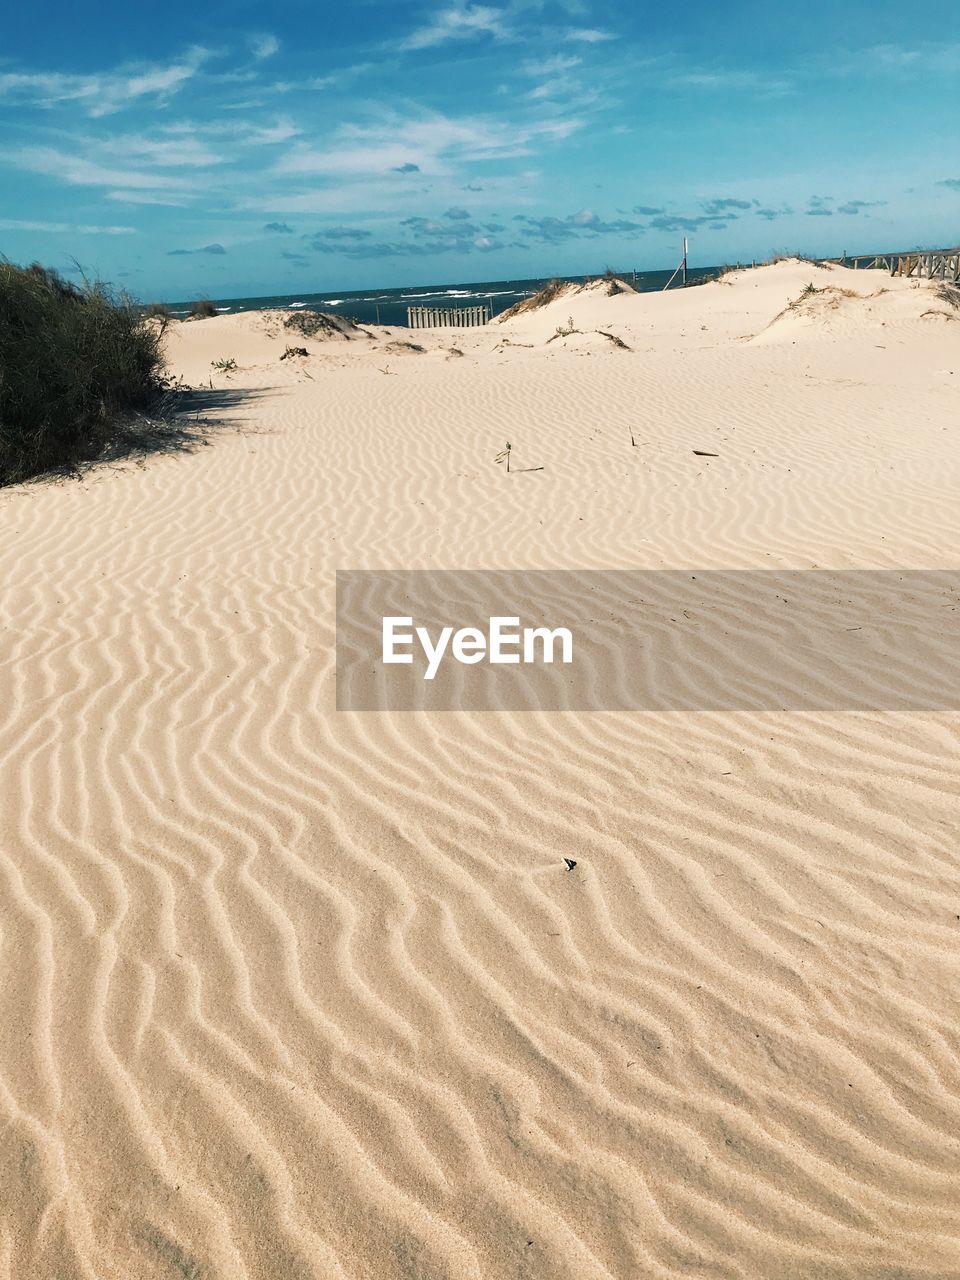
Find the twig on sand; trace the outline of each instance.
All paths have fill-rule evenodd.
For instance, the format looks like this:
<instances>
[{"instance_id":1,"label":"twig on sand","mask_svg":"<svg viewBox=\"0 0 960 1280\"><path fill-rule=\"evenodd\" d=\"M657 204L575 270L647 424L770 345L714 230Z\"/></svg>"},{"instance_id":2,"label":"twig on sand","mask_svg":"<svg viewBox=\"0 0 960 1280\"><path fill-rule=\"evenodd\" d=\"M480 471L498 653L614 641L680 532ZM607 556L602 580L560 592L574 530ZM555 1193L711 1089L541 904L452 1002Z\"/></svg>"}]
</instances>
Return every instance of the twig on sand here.
<instances>
[{"instance_id":1,"label":"twig on sand","mask_svg":"<svg viewBox=\"0 0 960 1280\"><path fill-rule=\"evenodd\" d=\"M506 462L506 469L508 473L514 473L519 474L524 473L541 471L545 469L543 466L534 467L516 468L511 469L510 461L512 446L508 441L505 448L494 459L495 463Z\"/></svg>"},{"instance_id":2,"label":"twig on sand","mask_svg":"<svg viewBox=\"0 0 960 1280\"><path fill-rule=\"evenodd\" d=\"M618 348L629 351L631 349L628 344L615 334L605 331L597 330L598 335L607 338Z\"/></svg>"},{"instance_id":3,"label":"twig on sand","mask_svg":"<svg viewBox=\"0 0 960 1280\"><path fill-rule=\"evenodd\" d=\"M558 325L555 332L545 343L548 344L557 338L571 336L582 332L575 327L572 317L569 317L567 326Z\"/></svg>"}]
</instances>

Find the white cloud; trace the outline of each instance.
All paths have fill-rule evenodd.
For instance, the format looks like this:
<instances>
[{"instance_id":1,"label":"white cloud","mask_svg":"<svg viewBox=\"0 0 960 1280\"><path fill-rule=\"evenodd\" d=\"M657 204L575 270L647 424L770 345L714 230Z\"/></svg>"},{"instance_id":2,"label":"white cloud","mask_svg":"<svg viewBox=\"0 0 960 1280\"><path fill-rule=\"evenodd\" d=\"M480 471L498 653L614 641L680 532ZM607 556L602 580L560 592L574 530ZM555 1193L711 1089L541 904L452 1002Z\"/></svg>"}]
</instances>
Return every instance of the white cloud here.
<instances>
[{"instance_id":1,"label":"white cloud","mask_svg":"<svg viewBox=\"0 0 960 1280\"><path fill-rule=\"evenodd\" d=\"M290 175L372 175L389 172L414 164L426 176L450 173L454 164L510 158L528 154L536 143L562 140L579 128L581 121L574 119L558 119L522 124L511 121L495 121L479 117L452 117L433 115L411 120L395 116L374 126L346 126L340 130L334 146L320 150L296 147L276 165L276 173Z\"/></svg>"},{"instance_id":2,"label":"white cloud","mask_svg":"<svg viewBox=\"0 0 960 1280\"><path fill-rule=\"evenodd\" d=\"M107 157L120 157L133 160L137 163L166 168L205 168L223 163L225 158L222 152L213 149L196 138L188 137L152 137L140 135L120 135L103 140L98 144L100 152Z\"/></svg>"},{"instance_id":3,"label":"white cloud","mask_svg":"<svg viewBox=\"0 0 960 1280\"><path fill-rule=\"evenodd\" d=\"M121 203L137 205L153 205L167 207L181 207L189 203L189 196L185 194L178 195L153 191L138 191L121 189L107 192L105 198Z\"/></svg>"},{"instance_id":4,"label":"white cloud","mask_svg":"<svg viewBox=\"0 0 960 1280\"><path fill-rule=\"evenodd\" d=\"M320 76L313 76L303 80L292 80L276 81L266 87L268 92L276 94L287 94L300 91L321 91L338 87L342 88L357 78L379 70L378 64L371 62L362 62L343 67Z\"/></svg>"},{"instance_id":5,"label":"white cloud","mask_svg":"<svg viewBox=\"0 0 960 1280\"><path fill-rule=\"evenodd\" d=\"M136 228L119 225L110 225L72 224L52 222L11 219L0 219L0 230L13 231L26 231L47 233L96 234L115 236L136 233Z\"/></svg>"},{"instance_id":6,"label":"white cloud","mask_svg":"<svg viewBox=\"0 0 960 1280\"><path fill-rule=\"evenodd\" d=\"M52 72L8 72L0 74L0 98L48 109L67 102L80 103L90 117L101 117L118 111L133 102L146 97L165 98L178 91L198 73L201 67L213 54L208 50L195 45L178 61L165 66L130 66L109 72L81 75Z\"/></svg>"},{"instance_id":7,"label":"white cloud","mask_svg":"<svg viewBox=\"0 0 960 1280\"><path fill-rule=\"evenodd\" d=\"M29 147L0 153L0 159L29 172L56 177L71 185L106 186L145 190L155 189L159 190L189 186L184 180L158 173L148 173L135 169L114 168L79 154L72 154L49 147Z\"/></svg>"},{"instance_id":8,"label":"white cloud","mask_svg":"<svg viewBox=\"0 0 960 1280\"><path fill-rule=\"evenodd\" d=\"M532 101L540 101L566 94L571 89L571 81L564 78L556 78L539 85L529 91L525 96Z\"/></svg>"},{"instance_id":9,"label":"white cloud","mask_svg":"<svg viewBox=\"0 0 960 1280\"><path fill-rule=\"evenodd\" d=\"M574 28L567 32L565 38L569 41L593 44L604 42L614 38L612 33L597 28Z\"/></svg>"},{"instance_id":10,"label":"white cloud","mask_svg":"<svg viewBox=\"0 0 960 1280\"><path fill-rule=\"evenodd\" d=\"M248 129L243 139L246 143L256 145L271 145L290 140L300 134L300 130L289 120L280 120L272 126L256 126Z\"/></svg>"},{"instance_id":11,"label":"white cloud","mask_svg":"<svg viewBox=\"0 0 960 1280\"><path fill-rule=\"evenodd\" d=\"M222 190L261 178L262 168L251 163L250 148L279 145L297 136L298 130L289 120L279 119L271 124L240 120L228 123L198 124L183 122L143 133L120 133L98 137L78 133L71 141L71 147L32 146L0 150L0 162L28 172L57 179L68 185L110 188L108 199L131 204L180 205L205 190L201 170L221 169L217 181ZM245 177L228 168L243 162L250 177Z\"/></svg>"},{"instance_id":12,"label":"white cloud","mask_svg":"<svg viewBox=\"0 0 960 1280\"><path fill-rule=\"evenodd\" d=\"M690 71L668 76L665 82L669 87L680 89L688 88L697 90L714 91L752 92L776 95L791 93L793 86L788 78L768 76L748 70L717 69L710 71Z\"/></svg>"},{"instance_id":13,"label":"white cloud","mask_svg":"<svg viewBox=\"0 0 960 1280\"><path fill-rule=\"evenodd\" d=\"M275 55L280 50L280 41L274 36L270 34L262 34L251 37L250 44L253 55L259 60L265 60Z\"/></svg>"},{"instance_id":14,"label":"white cloud","mask_svg":"<svg viewBox=\"0 0 960 1280\"><path fill-rule=\"evenodd\" d=\"M825 67L829 74L848 76L875 76L917 74L952 74L960 70L960 42L939 40L934 43L926 43L911 47L901 45L883 44L825 56Z\"/></svg>"},{"instance_id":15,"label":"white cloud","mask_svg":"<svg viewBox=\"0 0 960 1280\"><path fill-rule=\"evenodd\" d=\"M401 42L400 48L407 50L419 50L439 45L451 40L465 39L485 34L500 38L509 34L501 11L487 6L466 4L449 7L438 11L427 25L414 32Z\"/></svg>"},{"instance_id":16,"label":"white cloud","mask_svg":"<svg viewBox=\"0 0 960 1280\"><path fill-rule=\"evenodd\" d=\"M236 146L256 146L281 143L298 136L301 131L288 117L277 117L271 125L255 119L206 122L183 121L163 127L159 132L162 138L187 139L176 144L186 149L192 146L207 146L215 142L219 149L213 153L218 159L232 158L227 149Z\"/></svg>"},{"instance_id":17,"label":"white cloud","mask_svg":"<svg viewBox=\"0 0 960 1280\"><path fill-rule=\"evenodd\" d=\"M557 76L582 64L582 59L577 56L569 56L557 55L541 60L529 60L523 64L522 69L525 74L535 78Z\"/></svg>"}]
</instances>

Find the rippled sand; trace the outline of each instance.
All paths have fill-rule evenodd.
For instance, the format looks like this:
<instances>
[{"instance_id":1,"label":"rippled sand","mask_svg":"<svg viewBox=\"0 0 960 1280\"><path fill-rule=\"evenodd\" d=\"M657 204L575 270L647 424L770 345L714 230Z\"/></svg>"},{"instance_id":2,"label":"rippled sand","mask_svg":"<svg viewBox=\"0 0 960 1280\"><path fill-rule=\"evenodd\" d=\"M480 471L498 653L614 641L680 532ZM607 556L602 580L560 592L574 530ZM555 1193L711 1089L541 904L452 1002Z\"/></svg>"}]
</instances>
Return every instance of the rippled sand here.
<instances>
[{"instance_id":1,"label":"rippled sand","mask_svg":"<svg viewBox=\"0 0 960 1280\"><path fill-rule=\"evenodd\" d=\"M0 493L0 1275L15 1280L489 1280L912 1279L960 1276L959 732L955 714L348 714L334 711L334 575L336 568L954 568L960 560L960 313L932 287L787 262L668 296L580 293L481 332L415 334L425 352L385 348L405 333L320 343L279 332L276 316L243 315L173 326L170 355L223 421L195 451L91 468L80 481L43 482ZM516 465L544 468L508 475L494 459L509 439ZM209 362L231 356L240 371L218 376ZM280 362L287 340L312 354Z\"/></svg>"}]
</instances>

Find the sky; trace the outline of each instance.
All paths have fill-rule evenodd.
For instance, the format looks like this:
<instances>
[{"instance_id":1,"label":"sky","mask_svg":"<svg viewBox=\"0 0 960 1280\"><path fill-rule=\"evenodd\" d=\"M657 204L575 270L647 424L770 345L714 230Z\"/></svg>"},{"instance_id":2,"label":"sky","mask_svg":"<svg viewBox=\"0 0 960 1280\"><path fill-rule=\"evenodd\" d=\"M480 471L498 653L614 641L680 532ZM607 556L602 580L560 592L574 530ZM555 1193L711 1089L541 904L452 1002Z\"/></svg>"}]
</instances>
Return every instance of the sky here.
<instances>
[{"instance_id":1,"label":"sky","mask_svg":"<svg viewBox=\"0 0 960 1280\"><path fill-rule=\"evenodd\" d=\"M749 0L611 3L607 0L288 0L270 6L249 0L165 1L160 7L103 0L95 5L27 3L6 7L0 62L0 255L110 281L145 301L319 292L674 267L686 235L693 265L715 265L791 251L822 255L955 245L960 239L960 167L954 135L960 104L960 42L955 0L914 0L906 22L902 0Z\"/></svg>"}]
</instances>

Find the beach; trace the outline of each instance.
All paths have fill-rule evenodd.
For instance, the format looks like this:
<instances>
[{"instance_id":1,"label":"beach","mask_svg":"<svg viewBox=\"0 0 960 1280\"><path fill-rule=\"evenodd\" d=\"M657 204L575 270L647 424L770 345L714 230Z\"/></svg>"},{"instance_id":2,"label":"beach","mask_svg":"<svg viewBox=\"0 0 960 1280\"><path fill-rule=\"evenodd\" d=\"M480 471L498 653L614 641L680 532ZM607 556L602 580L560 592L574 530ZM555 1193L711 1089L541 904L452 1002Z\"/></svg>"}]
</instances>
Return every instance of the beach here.
<instances>
[{"instance_id":1,"label":"beach","mask_svg":"<svg viewBox=\"0 0 960 1280\"><path fill-rule=\"evenodd\" d=\"M338 570L947 570L960 559L959 296L946 286L790 259L669 293L614 292L604 279L478 329L405 330L365 324L349 334L304 336L266 310L170 324L166 339L170 369L194 389L183 448L127 457L0 491L0 879L0 1276L96 1280L679 1280L935 1280L960 1275L958 726L955 712L750 711L354 712L336 709L335 578Z\"/></svg>"}]
</instances>

